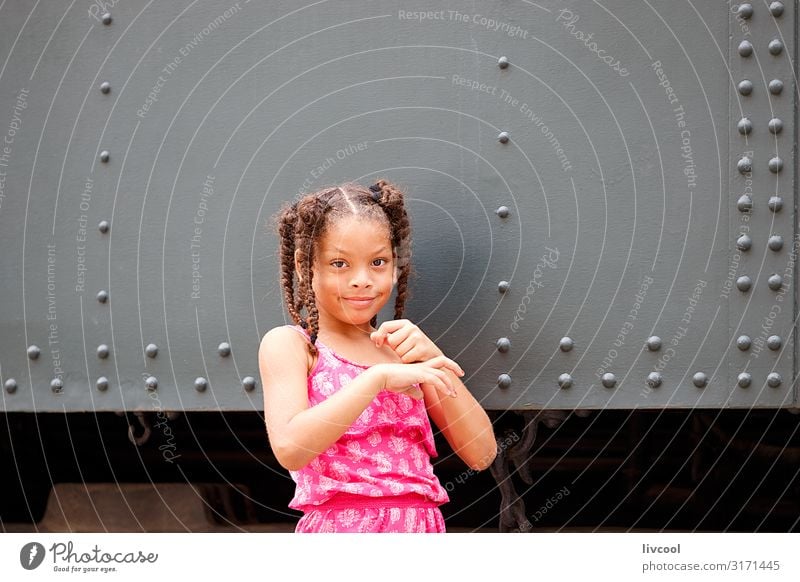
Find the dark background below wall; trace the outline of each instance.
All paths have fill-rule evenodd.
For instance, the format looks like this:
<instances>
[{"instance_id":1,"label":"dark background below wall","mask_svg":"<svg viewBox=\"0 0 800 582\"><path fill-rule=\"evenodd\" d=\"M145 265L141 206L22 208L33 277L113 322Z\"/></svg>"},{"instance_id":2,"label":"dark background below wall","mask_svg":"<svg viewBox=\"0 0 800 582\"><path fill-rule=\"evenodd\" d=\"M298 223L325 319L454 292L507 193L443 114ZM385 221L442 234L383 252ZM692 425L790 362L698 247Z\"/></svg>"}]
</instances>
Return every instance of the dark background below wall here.
<instances>
[{"instance_id":1,"label":"dark background below wall","mask_svg":"<svg viewBox=\"0 0 800 582\"><path fill-rule=\"evenodd\" d=\"M786 411L706 411L603 411L584 416L570 415L556 427L541 425L527 461L534 481L526 485L517 473L512 479L517 492L523 496L532 531L577 530L660 530L778 532L800 532L800 418ZM128 421L141 433L138 418L110 413L30 414L10 413L1 415L5 427L0 438L0 464L3 468L0 502L0 525L34 523L42 520L53 483L165 483L220 484L219 488L198 487L212 519L221 524L294 523L300 514L287 508L295 485L271 453L261 415L254 413L183 413L159 426L157 417L151 416L151 437L138 448L128 440ZM501 495L489 470L470 473L439 434L434 469L452 500L441 507L449 528L498 529ZM497 436L522 435L523 418L513 413L492 413Z\"/></svg>"}]
</instances>

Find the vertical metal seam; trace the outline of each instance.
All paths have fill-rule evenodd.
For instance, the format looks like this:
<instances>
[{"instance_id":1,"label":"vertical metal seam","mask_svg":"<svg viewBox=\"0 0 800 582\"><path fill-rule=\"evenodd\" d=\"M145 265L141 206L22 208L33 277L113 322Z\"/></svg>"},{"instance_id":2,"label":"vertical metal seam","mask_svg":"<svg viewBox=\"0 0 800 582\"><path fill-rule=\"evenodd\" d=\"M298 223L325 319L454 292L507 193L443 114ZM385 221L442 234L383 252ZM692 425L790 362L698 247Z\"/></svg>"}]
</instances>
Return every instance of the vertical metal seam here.
<instances>
[{"instance_id":1,"label":"vertical metal seam","mask_svg":"<svg viewBox=\"0 0 800 582\"><path fill-rule=\"evenodd\" d=\"M798 230L797 220L798 202L797 190L798 178L798 68L797 60L798 56L798 0L793 1L793 35L794 45L792 53L792 63L790 69L794 80L792 100L794 129L792 152L793 168L792 193L793 203L792 226L793 237L791 251L796 254ZM793 392L793 403L796 408L799 404L798 399L799 391L796 383L798 368L798 340L797 326L798 316L798 271L796 258L793 275L794 279L793 308L793 325L791 330L794 346L792 378Z\"/></svg>"}]
</instances>

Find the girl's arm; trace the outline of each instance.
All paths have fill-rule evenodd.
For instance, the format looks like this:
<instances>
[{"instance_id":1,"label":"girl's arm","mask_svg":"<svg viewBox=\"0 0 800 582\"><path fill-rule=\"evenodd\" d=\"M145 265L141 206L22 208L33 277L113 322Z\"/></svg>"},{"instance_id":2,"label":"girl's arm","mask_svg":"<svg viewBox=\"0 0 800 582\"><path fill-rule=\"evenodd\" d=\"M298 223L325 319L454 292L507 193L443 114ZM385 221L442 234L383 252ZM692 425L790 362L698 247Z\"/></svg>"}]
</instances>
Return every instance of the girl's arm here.
<instances>
[{"instance_id":1,"label":"girl's arm","mask_svg":"<svg viewBox=\"0 0 800 582\"><path fill-rule=\"evenodd\" d=\"M295 331L287 327L278 327L265 334L259 349L259 364L264 395L264 412L270 444L278 462L288 470L299 470L336 442L368 406L382 389L403 393L412 397L419 391L412 385L419 383L446 394L454 390L450 378L463 373L458 364L443 356L419 364L377 364L367 369L334 394L313 407L309 407L307 392L308 352L305 340Z\"/></svg>"},{"instance_id":2,"label":"girl's arm","mask_svg":"<svg viewBox=\"0 0 800 582\"><path fill-rule=\"evenodd\" d=\"M496 456L497 446L491 422L484 410L457 376L449 371L445 370L456 393L456 398L443 396L430 386L422 385L426 405L429 415L441 431L456 454L471 468L479 471L488 468ZM408 319L386 321L370 336L378 347L385 343L394 349L404 362L408 363L428 360L432 358L442 357L443 353L427 335Z\"/></svg>"},{"instance_id":3,"label":"girl's arm","mask_svg":"<svg viewBox=\"0 0 800 582\"><path fill-rule=\"evenodd\" d=\"M421 385L425 397L426 407L431 418L443 434L453 450L471 469L478 471L488 468L496 457L497 445L491 422L487 414L458 377L446 370L456 391L456 398L444 396L426 384Z\"/></svg>"},{"instance_id":4,"label":"girl's arm","mask_svg":"<svg viewBox=\"0 0 800 582\"><path fill-rule=\"evenodd\" d=\"M306 341L295 331L285 326L271 329L263 338L259 350L259 364L264 396L264 412L269 441L278 462L288 470L296 471L302 468L337 441L353 423L383 387L380 377L369 368L337 392L316 406L309 407L307 392L308 352Z\"/></svg>"}]
</instances>

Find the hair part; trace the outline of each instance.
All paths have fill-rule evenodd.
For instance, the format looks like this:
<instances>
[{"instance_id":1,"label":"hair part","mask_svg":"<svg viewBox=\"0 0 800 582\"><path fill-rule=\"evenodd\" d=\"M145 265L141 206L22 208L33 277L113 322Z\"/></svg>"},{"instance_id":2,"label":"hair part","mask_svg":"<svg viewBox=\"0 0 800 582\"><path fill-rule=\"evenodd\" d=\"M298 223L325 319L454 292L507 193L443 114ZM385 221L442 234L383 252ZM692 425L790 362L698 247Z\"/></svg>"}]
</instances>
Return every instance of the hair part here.
<instances>
[{"instance_id":1,"label":"hair part","mask_svg":"<svg viewBox=\"0 0 800 582\"><path fill-rule=\"evenodd\" d=\"M315 344L319 330L318 320L319 316L312 286L313 266L319 241L329 227L343 217L357 216L378 221L386 225L390 234L393 254L398 274L395 304L395 319L402 318L409 292L408 281L411 274L411 228L405 205L404 194L397 186L381 178L369 189L355 183L348 183L319 190L305 195L293 203L285 205L276 215L280 245L280 278L286 307L293 321L308 331L311 341L309 348L312 355L317 353ZM295 255L300 267L301 277L296 282ZM373 327L377 327L377 315L369 322Z\"/></svg>"}]
</instances>

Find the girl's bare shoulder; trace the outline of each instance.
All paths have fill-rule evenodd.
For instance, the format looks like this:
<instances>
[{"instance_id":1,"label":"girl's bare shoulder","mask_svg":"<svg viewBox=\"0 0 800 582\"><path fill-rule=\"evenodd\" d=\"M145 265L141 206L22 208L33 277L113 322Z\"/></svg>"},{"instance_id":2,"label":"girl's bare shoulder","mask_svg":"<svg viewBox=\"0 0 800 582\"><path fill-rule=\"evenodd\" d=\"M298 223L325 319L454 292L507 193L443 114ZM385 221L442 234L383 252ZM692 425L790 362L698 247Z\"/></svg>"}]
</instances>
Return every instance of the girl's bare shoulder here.
<instances>
[{"instance_id":1,"label":"girl's bare shoulder","mask_svg":"<svg viewBox=\"0 0 800 582\"><path fill-rule=\"evenodd\" d=\"M288 325L272 328L262 338L259 349L259 360L263 362L267 361L274 365L280 365L300 359L305 362L307 372L311 370L312 357L307 346L309 341L302 332Z\"/></svg>"}]
</instances>

